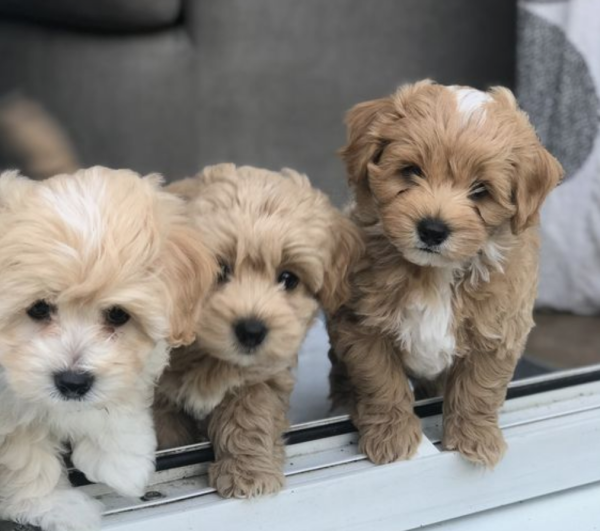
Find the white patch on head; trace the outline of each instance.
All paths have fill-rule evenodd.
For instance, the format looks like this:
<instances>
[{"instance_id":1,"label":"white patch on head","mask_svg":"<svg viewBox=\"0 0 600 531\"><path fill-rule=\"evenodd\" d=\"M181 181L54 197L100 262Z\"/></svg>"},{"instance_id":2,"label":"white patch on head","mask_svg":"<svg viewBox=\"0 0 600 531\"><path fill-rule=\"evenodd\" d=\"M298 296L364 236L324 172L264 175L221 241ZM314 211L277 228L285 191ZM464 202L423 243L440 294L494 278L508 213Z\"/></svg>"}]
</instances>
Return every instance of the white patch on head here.
<instances>
[{"instance_id":1,"label":"white patch on head","mask_svg":"<svg viewBox=\"0 0 600 531\"><path fill-rule=\"evenodd\" d=\"M84 187L79 179L75 178L71 180L63 180L59 186L42 188L42 195L49 205L57 212L60 217L72 230L81 235L88 248L93 248L99 245L104 233L104 225L100 206L103 202L105 197L105 186L102 178L91 178L87 180Z\"/></svg>"},{"instance_id":2,"label":"white patch on head","mask_svg":"<svg viewBox=\"0 0 600 531\"><path fill-rule=\"evenodd\" d=\"M473 120L478 124L484 123L486 117L485 104L491 101L490 95L482 91L467 87L455 86L448 86L448 89L455 93L458 109L462 117L462 123L465 125Z\"/></svg>"},{"instance_id":3,"label":"white patch on head","mask_svg":"<svg viewBox=\"0 0 600 531\"><path fill-rule=\"evenodd\" d=\"M422 292L415 292L411 301L399 311L397 316L396 333L397 340L404 353L404 362L412 375L428 379L432 379L439 375L451 365L455 351L456 343L453 333L452 288L452 277L451 270L440 272L436 290L426 294Z\"/></svg>"}]
</instances>

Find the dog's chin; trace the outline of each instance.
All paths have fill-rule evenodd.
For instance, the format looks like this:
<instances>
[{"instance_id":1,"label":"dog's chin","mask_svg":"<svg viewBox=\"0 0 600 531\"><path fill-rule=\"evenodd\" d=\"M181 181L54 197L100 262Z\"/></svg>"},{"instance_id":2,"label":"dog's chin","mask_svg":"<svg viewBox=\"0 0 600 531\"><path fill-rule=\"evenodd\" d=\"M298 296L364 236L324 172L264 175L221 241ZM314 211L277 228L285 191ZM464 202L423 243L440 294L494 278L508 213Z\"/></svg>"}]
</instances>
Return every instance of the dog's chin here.
<instances>
[{"instance_id":1,"label":"dog's chin","mask_svg":"<svg viewBox=\"0 0 600 531\"><path fill-rule=\"evenodd\" d=\"M249 349L238 345L226 358L220 357L225 361L242 369L259 369L265 373L276 372L283 369L291 364L289 353L298 351L291 349L293 345L282 350L282 349L275 344L268 342L258 347Z\"/></svg>"},{"instance_id":2,"label":"dog's chin","mask_svg":"<svg viewBox=\"0 0 600 531\"><path fill-rule=\"evenodd\" d=\"M225 337L220 345L214 341L204 341L200 339L199 344L200 348L211 357L225 363L242 368L248 368L253 366L259 364L265 355L264 350L264 346L260 346L255 348L246 348L239 345Z\"/></svg>"},{"instance_id":3,"label":"dog's chin","mask_svg":"<svg viewBox=\"0 0 600 531\"><path fill-rule=\"evenodd\" d=\"M401 251L405 259L414 264L419 266L426 267L446 268L455 266L455 262L444 256L441 252L433 250L416 248L411 248L409 249L402 249Z\"/></svg>"},{"instance_id":4,"label":"dog's chin","mask_svg":"<svg viewBox=\"0 0 600 531\"><path fill-rule=\"evenodd\" d=\"M246 348L241 346L237 346L236 350L235 355L231 360L234 364L239 366L243 368L250 367L260 363L264 356L264 347Z\"/></svg>"},{"instance_id":5,"label":"dog's chin","mask_svg":"<svg viewBox=\"0 0 600 531\"><path fill-rule=\"evenodd\" d=\"M241 346L237 347L233 363L243 368L257 366L275 366L279 357L278 354L270 344L267 343L258 347L249 349Z\"/></svg>"},{"instance_id":6,"label":"dog's chin","mask_svg":"<svg viewBox=\"0 0 600 531\"><path fill-rule=\"evenodd\" d=\"M73 411L84 411L104 408L107 405L102 401L98 400L93 396L76 399L67 399L57 394L50 397L50 405L56 409L61 409L66 412Z\"/></svg>"}]
</instances>

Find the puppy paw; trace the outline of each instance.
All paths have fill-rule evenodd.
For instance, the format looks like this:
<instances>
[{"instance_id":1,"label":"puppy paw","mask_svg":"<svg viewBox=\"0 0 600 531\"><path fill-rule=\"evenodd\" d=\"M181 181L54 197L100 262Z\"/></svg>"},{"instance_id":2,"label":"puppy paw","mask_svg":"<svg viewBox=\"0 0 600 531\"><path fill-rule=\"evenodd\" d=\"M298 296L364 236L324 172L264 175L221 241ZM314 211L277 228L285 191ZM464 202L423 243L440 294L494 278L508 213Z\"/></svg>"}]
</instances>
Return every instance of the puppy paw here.
<instances>
[{"instance_id":1,"label":"puppy paw","mask_svg":"<svg viewBox=\"0 0 600 531\"><path fill-rule=\"evenodd\" d=\"M46 514L43 518L41 524L42 529L49 531L95 531L100 529L101 525L101 519L102 505L97 501L74 489L66 491L60 495L59 502L54 505L53 510Z\"/></svg>"},{"instance_id":2,"label":"puppy paw","mask_svg":"<svg viewBox=\"0 0 600 531\"><path fill-rule=\"evenodd\" d=\"M359 429L360 433L359 448L374 464L384 464L413 457L417 451L421 440L422 434L420 420L411 412L395 418L390 417L390 422L381 422L380 418L378 423L362 423Z\"/></svg>"},{"instance_id":3,"label":"puppy paw","mask_svg":"<svg viewBox=\"0 0 600 531\"><path fill-rule=\"evenodd\" d=\"M442 443L444 448L448 450L456 450L468 460L474 463L491 468L495 467L501 460L507 448L507 446L501 431L498 426L494 424L482 425L477 425L464 420L445 423Z\"/></svg>"},{"instance_id":4,"label":"puppy paw","mask_svg":"<svg viewBox=\"0 0 600 531\"><path fill-rule=\"evenodd\" d=\"M155 469L154 454L143 455L123 453L98 453L97 449L89 448L85 442L73 450L72 458L73 464L86 475L89 480L93 482L106 484L122 496L138 498L143 495Z\"/></svg>"},{"instance_id":5,"label":"puppy paw","mask_svg":"<svg viewBox=\"0 0 600 531\"><path fill-rule=\"evenodd\" d=\"M226 498L250 498L275 493L281 490L285 482L282 470L272 463L265 459L228 457L219 460L212 464L209 470L209 479L210 483L220 495Z\"/></svg>"},{"instance_id":6,"label":"puppy paw","mask_svg":"<svg viewBox=\"0 0 600 531\"><path fill-rule=\"evenodd\" d=\"M24 501L15 506L10 506L3 512L3 516L22 524L38 526L44 531L98 531L101 526L102 505L97 501L75 489L57 491L46 497Z\"/></svg>"}]
</instances>

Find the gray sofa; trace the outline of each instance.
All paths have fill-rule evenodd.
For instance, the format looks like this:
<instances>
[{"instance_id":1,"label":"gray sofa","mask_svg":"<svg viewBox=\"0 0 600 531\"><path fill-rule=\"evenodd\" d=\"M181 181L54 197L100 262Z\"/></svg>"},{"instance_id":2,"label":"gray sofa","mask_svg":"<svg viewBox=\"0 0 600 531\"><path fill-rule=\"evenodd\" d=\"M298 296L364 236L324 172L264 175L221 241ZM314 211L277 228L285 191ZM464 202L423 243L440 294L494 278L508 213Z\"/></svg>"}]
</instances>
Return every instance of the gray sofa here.
<instances>
[{"instance_id":1,"label":"gray sofa","mask_svg":"<svg viewBox=\"0 0 600 531\"><path fill-rule=\"evenodd\" d=\"M429 76L443 82L485 86L498 83L513 86L514 77L516 1L512 0L301 0L11 0L0 0L0 96L16 91L41 102L62 123L73 140L82 163L134 168L141 172L160 171L171 180L192 173L202 165L224 161L265 166L274 169L289 166L305 172L340 204L346 194L342 167L334 153L344 143L343 113L354 103L389 93L400 83Z\"/></svg>"},{"instance_id":2,"label":"gray sofa","mask_svg":"<svg viewBox=\"0 0 600 531\"><path fill-rule=\"evenodd\" d=\"M514 85L516 34L516 0L108 0L0 0L0 97L15 91L39 101L67 128L83 165L101 164L114 167L130 167L141 172L160 171L170 180L191 174L205 164L227 161L277 169L287 165L306 173L340 205L347 196L343 168L335 153L344 141L343 113L356 102L390 93L398 84L430 76L441 82L488 86L493 84ZM300 380L313 382L310 387L298 385L292 407L292 419L302 421L327 415L327 339L320 321L305 344ZM520 377L538 371L521 365Z\"/></svg>"}]
</instances>

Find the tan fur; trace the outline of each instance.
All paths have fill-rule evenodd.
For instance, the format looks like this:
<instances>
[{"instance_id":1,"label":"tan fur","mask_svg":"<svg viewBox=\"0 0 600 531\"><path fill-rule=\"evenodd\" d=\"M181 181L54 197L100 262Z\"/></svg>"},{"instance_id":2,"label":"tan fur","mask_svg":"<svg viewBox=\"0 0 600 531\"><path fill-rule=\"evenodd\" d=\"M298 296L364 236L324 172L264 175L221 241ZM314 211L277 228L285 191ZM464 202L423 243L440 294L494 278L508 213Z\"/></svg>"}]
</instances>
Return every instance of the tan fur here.
<instances>
[{"instance_id":1,"label":"tan fur","mask_svg":"<svg viewBox=\"0 0 600 531\"><path fill-rule=\"evenodd\" d=\"M298 350L320 305L334 312L350 296L346 273L362 252L362 243L357 228L332 206L324 195L311 187L307 178L290 170L283 170L281 174L254 168L223 164L205 169L199 176L170 185L169 190L188 200L188 213L209 249L232 272L227 281L215 283L197 320L197 340L192 346L174 351L170 366L161 379L155 403L155 415L160 447L191 443L202 435L208 436L215 449L216 461L210 470L210 482L222 496L249 497L278 491L283 485L284 449L282 435L288 424L286 417ZM237 320L251 317L260 318L269 328L265 341L253 352L244 351L237 340L233 328ZM277 277L285 270L295 273L301 280L294 290L285 291Z\"/></svg>"},{"instance_id":2,"label":"tan fur","mask_svg":"<svg viewBox=\"0 0 600 531\"><path fill-rule=\"evenodd\" d=\"M3 174L0 183L0 219L3 229L0 266L6 286L1 310L11 308L0 327L1 335L17 345L36 329L23 311L37 299L47 298L62 309L65 318L98 321L102 309L121 303L134 317L128 335L118 334L131 343L98 361L98 371L108 375L122 373L121 393L131 391L127 378L134 382L142 368L144 354L152 343L169 337L174 346L194 340L195 324L186 316L198 314L202 294L213 281L216 265L183 215L184 203L160 189L160 176L153 175L143 178L131 171L94 167L69 175L59 175L39 184L9 172ZM30 368L21 348L7 349L0 360L17 387L31 380ZM116 332L105 326L97 329L98 341L110 341ZM51 336L60 334L60 326L50 323L44 333ZM195 289L193 301L183 294Z\"/></svg>"},{"instance_id":3,"label":"tan fur","mask_svg":"<svg viewBox=\"0 0 600 531\"><path fill-rule=\"evenodd\" d=\"M155 385L168 360L170 343L179 345L195 338L195 319L205 291L212 285L217 263L204 247L184 214L185 203L161 189L161 180L156 174L143 178L131 171L95 167L34 182L11 171L0 174L0 387L0 518L31 524L48 531L73 531L99 529L99 502L70 487L63 461L64 443L71 445L71 461L91 482L104 483L126 497L140 497L144 491L154 470L156 443L151 410ZM68 373L89 376L89 387L77 396L68 393L61 379ZM194 289L193 299L185 294Z\"/></svg>"},{"instance_id":4,"label":"tan fur","mask_svg":"<svg viewBox=\"0 0 600 531\"><path fill-rule=\"evenodd\" d=\"M402 87L393 96L358 105L348 113L348 144L342 152L355 197L350 216L364 232L367 243L367 255L352 276L353 297L343 309L328 316L332 342L332 392L334 400L351 402L353 420L361 433L361 447L376 464L413 456L420 440L420 425L415 416L407 375L434 380L440 377L434 369L427 373L425 363L408 334L414 330L440 335L431 319L449 320L447 334L432 339L448 346L450 362L444 398L444 446L459 451L470 460L492 466L501 459L505 445L497 424L497 412L504 399L505 391L533 323L531 313L536 292L538 260L537 222L540 205L562 176L560 164L541 146L525 114L519 110L509 90L496 87L483 96L487 101L468 118L459 110L455 90L426 81ZM420 250L416 226L422 218L440 218L451 227L452 233L436 255ZM481 199L470 194L483 182L490 193ZM422 176L405 173L412 165L421 168Z\"/></svg>"},{"instance_id":5,"label":"tan fur","mask_svg":"<svg viewBox=\"0 0 600 531\"><path fill-rule=\"evenodd\" d=\"M211 285L215 272L214 262L205 259L207 251L199 239L196 231L185 225L180 224L173 228L166 243L166 247L162 262L163 269L162 274L164 281L168 287L168 291L172 296L171 322L169 341L174 346L190 345L195 339L195 326L199 316L201 296L207 286Z\"/></svg>"}]
</instances>

